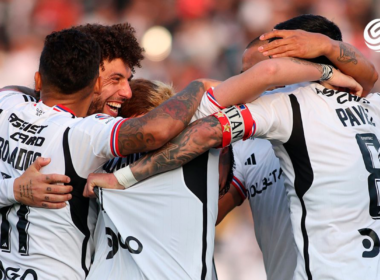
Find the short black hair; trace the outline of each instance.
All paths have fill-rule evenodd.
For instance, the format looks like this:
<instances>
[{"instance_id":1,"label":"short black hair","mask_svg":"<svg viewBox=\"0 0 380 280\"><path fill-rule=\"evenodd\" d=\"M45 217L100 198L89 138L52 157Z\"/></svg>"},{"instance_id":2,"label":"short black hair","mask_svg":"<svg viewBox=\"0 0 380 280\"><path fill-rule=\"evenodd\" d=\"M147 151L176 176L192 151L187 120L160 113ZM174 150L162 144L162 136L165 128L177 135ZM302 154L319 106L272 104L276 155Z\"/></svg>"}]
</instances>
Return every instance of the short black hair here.
<instances>
[{"instance_id":1,"label":"short black hair","mask_svg":"<svg viewBox=\"0 0 380 280\"><path fill-rule=\"evenodd\" d=\"M228 153L230 158L229 167L229 171L226 182L225 186L222 186L219 191L219 197L221 197L223 196L229 191L231 182L232 182L234 174L233 175L234 166L235 168L235 163L233 149L232 145L231 145L229 146L228 147Z\"/></svg>"},{"instance_id":2,"label":"short black hair","mask_svg":"<svg viewBox=\"0 0 380 280\"><path fill-rule=\"evenodd\" d=\"M342 41L342 35L341 31L337 25L324 17L319 15L306 14L304 15L298 16L288 20L275 25L274 29L283 30L293 30L300 29L309 32L315 33L319 33L327 36L334 40ZM313 59L306 59L316 63L321 63L326 64L333 65L325 56L321 56ZM272 41L280 38L274 38L269 41Z\"/></svg>"},{"instance_id":3,"label":"short black hair","mask_svg":"<svg viewBox=\"0 0 380 280\"><path fill-rule=\"evenodd\" d=\"M99 43L101 51L101 59L100 66L103 70L103 61L110 61L119 58L131 68L133 74L135 71L135 67L141 67L140 61L143 60L143 48L141 48L135 36L135 29L128 23L123 23L109 26L97 24L88 24L75 27L78 30L90 36Z\"/></svg>"},{"instance_id":4,"label":"short black hair","mask_svg":"<svg viewBox=\"0 0 380 280\"><path fill-rule=\"evenodd\" d=\"M45 38L44 47L40 57L39 70L43 86L51 87L55 90L63 94L71 94L79 91L89 86L94 85L99 74L100 52L99 44L89 36L77 30L71 28L52 33Z\"/></svg>"}]
</instances>

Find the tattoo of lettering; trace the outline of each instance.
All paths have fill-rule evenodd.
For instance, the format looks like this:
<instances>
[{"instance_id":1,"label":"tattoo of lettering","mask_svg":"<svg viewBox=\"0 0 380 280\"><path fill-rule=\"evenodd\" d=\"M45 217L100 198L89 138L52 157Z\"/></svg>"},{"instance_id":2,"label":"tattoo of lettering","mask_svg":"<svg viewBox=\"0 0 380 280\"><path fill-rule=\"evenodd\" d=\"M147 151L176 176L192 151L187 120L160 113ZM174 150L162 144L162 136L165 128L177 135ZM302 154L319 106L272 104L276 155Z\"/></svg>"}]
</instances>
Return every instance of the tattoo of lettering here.
<instances>
[{"instance_id":1,"label":"tattoo of lettering","mask_svg":"<svg viewBox=\"0 0 380 280\"><path fill-rule=\"evenodd\" d=\"M356 54L354 50L352 48L345 44L341 42L340 43L340 54L338 58L337 56L337 60L342 63L348 63L352 62L355 66L358 62L358 61L356 58Z\"/></svg>"},{"instance_id":2,"label":"tattoo of lettering","mask_svg":"<svg viewBox=\"0 0 380 280\"><path fill-rule=\"evenodd\" d=\"M295 63L305 65L309 65L315 67L322 75L323 71L322 65L308 61L294 58L290 58L291 61Z\"/></svg>"},{"instance_id":3,"label":"tattoo of lettering","mask_svg":"<svg viewBox=\"0 0 380 280\"><path fill-rule=\"evenodd\" d=\"M22 197L30 199L33 201L34 201L32 186L32 180L30 180L30 182L28 184L24 185L19 185L20 198L21 197L22 199Z\"/></svg>"},{"instance_id":4,"label":"tattoo of lettering","mask_svg":"<svg viewBox=\"0 0 380 280\"><path fill-rule=\"evenodd\" d=\"M222 130L219 122L213 115L194 122L190 125L180 134L158 150L147 154L134 163L130 165L131 168L136 180L140 181L160 173L175 169L187 163L210 149L210 148L218 146L222 143Z\"/></svg>"},{"instance_id":5,"label":"tattoo of lettering","mask_svg":"<svg viewBox=\"0 0 380 280\"><path fill-rule=\"evenodd\" d=\"M185 128L194 114L199 104L205 90L204 86L202 82L195 81L191 83L183 90L153 110L142 117L138 118L130 119L122 124L119 133L117 141L120 153L124 155L156 149L159 142L158 141L155 136L155 130L158 131L161 124L167 124L162 128L166 130L168 126L170 127L169 136L173 137Z\"/></svg>"}]
</instances>

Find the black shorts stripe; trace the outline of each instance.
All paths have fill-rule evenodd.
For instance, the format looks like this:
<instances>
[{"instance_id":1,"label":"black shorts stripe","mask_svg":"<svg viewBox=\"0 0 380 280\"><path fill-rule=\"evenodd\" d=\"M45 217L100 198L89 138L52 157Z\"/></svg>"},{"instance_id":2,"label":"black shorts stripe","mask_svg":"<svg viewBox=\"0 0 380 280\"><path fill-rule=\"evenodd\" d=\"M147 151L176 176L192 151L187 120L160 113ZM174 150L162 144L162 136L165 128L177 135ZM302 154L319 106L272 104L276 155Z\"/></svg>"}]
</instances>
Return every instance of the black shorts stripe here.
<instances>
[{"instance_id":1,"label":"black shorts stripe","mask_svg":"<svg viewBox=\"0 0 380 280\"><path fill-rule=\"evenodd\" d=\"M89 199L84 197L83 198L83 193L84 187L86 183L86 179L79 176L76 172L73 165L69 147L68 136L70 128L67 128L63 136L63 143L65 166L65 174L71 178L70 185L73 185L72 198L69 202L70 204L70 210L72 219L75 225L85 236L82 246L82 254L81 259L82 267L85 273L87 277L89 271L86 265L86 260L87 246L90 236L90 232L87 221L89 209Z\"/></svg>"},{"instance_id":2,"label":"black shorts stripe","mask_svg":"<svg viewBox=\"0 0 380 280\"><path fill-rule=\"evenodd\" d=\"M205 279L207 272L206 258L207 248L207 211L208 213L207 204L207 172L208 156L208 152L204 153L190 162L183 166L183 171L185 183L189 190L194 193L203 204L203 218L202 241L202 267L201 280Z\"/></svg>"},{"instance_id":3,"label":"black shorts stripe","mask_svg":"<svg viewBox=\"0 0 380 280\"><path fill-rule=\"evenodd\" d=\"M293 166L295 174L294 185L296 193L301 202L302 208L301 229L303 237L304 248L303 250L305 262L305 269L308 279L309 280L313 280L310 268L310 261L308 249L309 247L309 240L306 228L306 221L307 213L303 197L310 188L313 182L314 176L306 144L300 108L298 101L295 95L291 94L289 96L293 113L293 129L290 137L287 143L284 144L284 147L288 153Z\"/></svg>"}]
</instances>

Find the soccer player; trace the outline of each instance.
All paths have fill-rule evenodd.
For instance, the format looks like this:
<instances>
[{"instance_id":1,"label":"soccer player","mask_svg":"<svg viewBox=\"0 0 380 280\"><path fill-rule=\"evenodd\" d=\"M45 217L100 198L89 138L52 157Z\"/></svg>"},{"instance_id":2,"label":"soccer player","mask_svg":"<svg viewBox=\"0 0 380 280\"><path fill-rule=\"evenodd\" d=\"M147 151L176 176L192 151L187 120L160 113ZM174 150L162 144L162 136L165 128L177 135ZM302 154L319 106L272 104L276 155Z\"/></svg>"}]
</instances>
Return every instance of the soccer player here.
<instances>
[{"instance_id":1,"label":"soccer player","mask_svg":"<svg viewBox=\"0 0 380 280\"><path fill-rule=\"evenodd\" d=\"M232 172L233 160L232 149L224 149L219 159L219 151L215 150L205 154L185 166L142 183L131 189L123 191L101 190L99 196L101 207L95 233L95 258L88 279L209 279L211 272L211 261L214 243L215 220L217 216L217 209L218 193L225 193L232 178ZM127 116L135 117L144 114L172 95L173 90L163 83L139 79L131 81L133 96L121 109L121 113L126 112ZM119 169L123 164L106 164L105 169L109 172ZM218 161L221 172L221 178L218 177ZM128 216L128 223L123 219ZM89 180L95 175L90 175ZM122 221L118 219L121 215Z\"/></svg>"},{"instance_id":2,"label":"soccer player","mask_svg":"<svg viewBox=\"0 0 380 280\"><path fill-rule=\"evenodd\" d=\"M296 254L293 233L291 228L289 208L283 181L283 172L270 144L267 140L256 138L234 144L236 168L234 172L235 176L229 192L219 202L218 223L235 207L242 204L244 200L248 197L254 220L255 234L262 253L268 279L292 279L296 264ZM311 15L303 15L276 25L273 36L281 37L285 34L287 40L278 39L276 50L283 50L280 56L287 55L306 58L323 55L332 60L336 66L341 67L343 72L349 71L351 75L369 89L376 80L377 73L374 69L372 64L351 46L340 41L342 37L339 29L333 24L323 17ZM248 69L260 61L264 60L273 53L267 53L264 57L257 49L262 52L267 41L260 41L258 37L248 45L243 57L243 71ZM296 28L301 30L290 31L279 30L285 28ZM349 58L344 50L350 50L348 54L352 57ZM351 68L346 66L352 64ZM277 92L273 91L266 94Z\"/></svg>"},{"instance_id":3,"label":"soccer player","mask_svg":"<svg viewBox=\"0 0 380 280\"><path fill-rule=\"evenodd\" d=\"M378 140L380 133L375 124L380 121L378 108L380 101L378 94L370 94L365 98L355 96L343 91L338 91L323 83L312 83L293 89L284 89L285 92L264 96L247 105L256 124L255 136L271 140L285 173L285 183L290 201L291 218L296 241L298 258L294 279L358 279L363 276L367 279L378 279L378 234L380 226L377 220L377 198L376 173L380 165L377 159L377 151L380 147ZM171 164L181 164L212 146L229 143L234 131L227 133L222 131L221 126L209 118L193 124L169 144L178 148L166 158L160 157L161 150L157 151L156 156L149 155L132 165L130 169L137 180L141 180L150 174L168 170ZM218 101L218 90L234 91L235 97L245 93L241 85L244 79L236 79L227 86L223 83L215 89L215 96ZM223 125L232 107L216 115ZM202 130L204 136L213 135L212 140L206 138L202 141ZM153 157L155 161L154 166L146 158ZM190 155L189 150L197 152ZM330 74L326 71L326 79Z\"/></svg>"},{"instance_id":4,"label":"soccer player","mask_svg":"<svg viewBox=\"0 0 380 280\"><path fill-rule=\"evenodd\" d=\"M86 116L94 92L98 92L100 87L98 76L100 62L100 46L89 36L75 29L52 33L46 39L44 49L41 55L39 72L35 75L36 89L41 91L41 102L36 103L33 99L24 99L24 95L18 92L10 91L1 92L0 106L1 130L0 140L1 154L0 171L12 177L18 177L39 156L50 157L54 163L45 167L45 172L60 172L70 177L73 189L69 206L55 211L16 204L1 209L2 219L1 251L0 255L4 272L16 270L22 278L28 275L45 279L84 279L88 271L92 246L92 239L87 219L90 211L88 199L82 197L85 178L108 160L116 156L156 148L163 143L165 137L171 137L179 132L194 113L197 96L201 97L205 86L200 82L195 82L188 88L143 117L129 120L99 114L85 119L79 117ZM32 202L34 198L33 189L28 185L19 185L16 193L21 198L28 197ZM154 125L152 119L161 121L161 125L165 130L165 124L171 123L170 130L163 133ZM167 105L171 110L166 112ZM179 109L181 115L176 115Z\"/></svg>"}]
</instances>

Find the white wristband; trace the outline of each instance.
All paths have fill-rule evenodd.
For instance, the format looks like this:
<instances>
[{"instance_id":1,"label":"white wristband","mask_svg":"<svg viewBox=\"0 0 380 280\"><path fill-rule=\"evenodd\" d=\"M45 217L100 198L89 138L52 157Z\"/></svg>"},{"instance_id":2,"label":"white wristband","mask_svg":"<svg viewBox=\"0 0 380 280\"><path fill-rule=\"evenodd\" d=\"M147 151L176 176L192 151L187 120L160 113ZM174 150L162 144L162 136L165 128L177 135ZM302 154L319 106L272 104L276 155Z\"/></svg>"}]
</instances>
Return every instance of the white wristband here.
<instances>
[{"instance_id":1,"label":"white wristband","mask_svg":"<svg viewBox=\"0 0 380 280\"><path fill-rule=\"evenodd\" d=\"M126 189L132 186L138 182L135 178L129 166L126 167L121 169L120 169L113 173L120 184L126 188L124 189Z\"/></svg>"}]
</instances>

